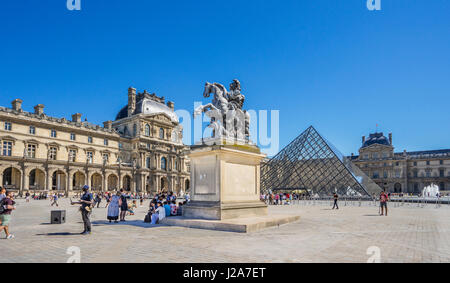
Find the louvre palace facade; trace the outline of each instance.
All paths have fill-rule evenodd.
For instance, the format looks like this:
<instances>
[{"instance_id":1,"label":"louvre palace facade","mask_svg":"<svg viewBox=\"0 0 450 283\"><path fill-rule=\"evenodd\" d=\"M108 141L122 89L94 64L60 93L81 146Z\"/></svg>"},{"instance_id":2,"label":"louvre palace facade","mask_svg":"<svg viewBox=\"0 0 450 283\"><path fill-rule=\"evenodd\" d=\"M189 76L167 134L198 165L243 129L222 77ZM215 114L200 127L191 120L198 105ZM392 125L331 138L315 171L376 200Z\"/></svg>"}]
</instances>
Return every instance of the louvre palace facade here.
<instances>
[{"instance_id":1,"label":"louvre palace facade","mask_svg":"<svg viewBox=\"0 0 450 283\"><path fill-rule=\"evenodd\" d=\"M0 185L21 194L27 191L33 192L54 191L69 195L80 191L84 185L88 185L92 190L97 192L114 191L122 188L130 192L141 192L154 193L158 191L173 191L179 193L189 190L189 161L186 155L187 148L182 142L182 129L174 110L174 102L165 102L164 97L159 97L146 91L137 94L136 89L129 87L128 92L128 103L117 115L114 121L105 121L102 126L82 121L82 115L78 113L73 115L71 120L46 116L43 104L36 105L33 112L23 111L21 99L14 99L11 108L0 106Z\"/></svg>"},{"instance_id":2,"label":"louvre palace facade","mask_svg":"<svg viewBox=\"0 0 450 283\"><path fill-rule=\"evenodd\" d=\"M437 184L441 191L450 191L450 149L413 152L409 152L405 150L402 152L394 152L393 140L391 132L387 137L380 133L370 134L368 138L362 136L362 145L359 151L359 156L351 156L354 163L367 175L382 188L391 193L402 193L419 194L427 186L431 184Z\"/></svg>"}]
</instances>

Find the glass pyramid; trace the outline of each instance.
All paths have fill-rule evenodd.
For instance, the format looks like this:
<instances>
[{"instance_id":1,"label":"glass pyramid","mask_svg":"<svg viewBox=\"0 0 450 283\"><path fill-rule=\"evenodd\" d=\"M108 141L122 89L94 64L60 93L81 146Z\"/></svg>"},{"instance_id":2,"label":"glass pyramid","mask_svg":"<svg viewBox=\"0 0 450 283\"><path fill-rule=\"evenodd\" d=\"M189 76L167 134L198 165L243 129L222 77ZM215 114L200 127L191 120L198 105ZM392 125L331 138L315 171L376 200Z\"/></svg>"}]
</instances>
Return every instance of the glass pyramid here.
<instances>
[{"instance_id":1,"label":"glass pyramid","mask_svg":"<svg viewBox=\"0 0 450 283\"><path fill-rule=\"evenodd\" d=\"M318 133L315 128L311 126L274 157L261 165L261 190L264 192L289 191L304 191L311 196L318 197L329 197L336 193L341 196L346 197L368 198L372 199L380 193L382 189L349 160L351 159L345 157L329 142Z\"/></svg>"}]
</instances>

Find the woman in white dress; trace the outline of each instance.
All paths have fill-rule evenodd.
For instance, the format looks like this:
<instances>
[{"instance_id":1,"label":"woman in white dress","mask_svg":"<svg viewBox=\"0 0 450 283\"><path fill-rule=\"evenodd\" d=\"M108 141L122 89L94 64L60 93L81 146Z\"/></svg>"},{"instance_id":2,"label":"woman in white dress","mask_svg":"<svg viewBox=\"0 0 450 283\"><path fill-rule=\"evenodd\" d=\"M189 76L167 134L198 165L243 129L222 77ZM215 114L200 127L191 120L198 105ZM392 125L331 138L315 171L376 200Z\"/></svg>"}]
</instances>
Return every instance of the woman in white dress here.
<instances>
[{"instance_id":1,"label":"woman in white dress","mask_svg":"<svg viewBox=\"0 0 450 283\"><path fill-rule=\"evenodd\" d=\"M121 198L121 193L117 191L116 195L113 195L109 204L108 209L107 219L108 219L110 223L113 221L116 223L118 223L119 213L119 209L122 203Z\"/></svg>"}]
</instances>

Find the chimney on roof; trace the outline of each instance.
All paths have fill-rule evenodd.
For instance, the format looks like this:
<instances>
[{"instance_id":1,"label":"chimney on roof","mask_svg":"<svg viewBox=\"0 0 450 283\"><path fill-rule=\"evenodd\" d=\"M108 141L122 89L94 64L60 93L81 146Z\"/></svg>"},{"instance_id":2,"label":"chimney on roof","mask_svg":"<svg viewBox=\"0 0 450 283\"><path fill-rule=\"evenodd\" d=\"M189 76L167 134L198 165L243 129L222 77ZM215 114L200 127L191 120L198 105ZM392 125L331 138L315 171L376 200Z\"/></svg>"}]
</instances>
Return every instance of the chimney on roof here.
<instances>
[{"instance_id":1,"label":"chimney on roof","mask_svg":"<svg viewBox=\"0 0 450 283\"><path fill-rule=\"evenodd\" d=\"M167 106L173 110L174 110L174 102L170 101L167 103Z\"/></svg>"},{"instance_id":2,"label":"chimney on roof","mask_svg":"<svg viewBox=\"0 0 450 283\"><path fill-rule=\"evenodd\" d=\"M391 146L392 144L392 133L389 133L389 142Z\"/></svg>"},{"instance_id":3,"label":"chimney on roof","mask_svg":"<svg viewBox=\"0 0 450 283\"><path fill-rule=\"evenodd\" d=\"M103 124L105 129L111 130L112 128L112 121L109 120L109 121L104 122Z\"/></svg>"},{"instance_id":4,"label":"chimney on roof","mask_svg":"<svg viewBox=\"0 0 450 283\"><path fill-rule=\"evenodd\" d=\"M46 107L42 104L39 104L34 107L35 113L35 114L40 115L42 115L44 112L44 107Z\"/></svg>"},{"instance_id":5,"label":"chimney on roof","mask_svg":"<svg viewBox=\"0 0 450 283\"><path fill-rule=\"evenodd\" d=\"M365 136L363 136L362 139L362 144L366 143L365 142Z\"/></svg>"},{"instance_id":6,"label":"chimney on roof","mask_svg":"<svg viewBox=\"0 0 450 283\"><path fill-rule=\"evenodd\" d=\"M136 89L132 87L131 86L128 90L128 117L132 116L135 111L136 107Z\"/></svg>"},{"instance_id":7,"label":"chimney on roof","mask_svg":"<svg viewBox=\"0 0 450 283\"><path fill-rule=\"evenodd\" d=\"M81 123L81 120L82 114L78 113L74 114L72 116L72 121L77 123Z\"/></svg>"},{"instance_id":8,"label":"chimney on roof","mask_svg":"<svg viewBox=\"0 0 450 283\"><path fill-rule=\"evenodd\" d=\"M16 100L12 101L12 109L14 109L16 111L22 111L22 105L23 101L20 99L14 99Z\"/></svg>"}]
</instances>

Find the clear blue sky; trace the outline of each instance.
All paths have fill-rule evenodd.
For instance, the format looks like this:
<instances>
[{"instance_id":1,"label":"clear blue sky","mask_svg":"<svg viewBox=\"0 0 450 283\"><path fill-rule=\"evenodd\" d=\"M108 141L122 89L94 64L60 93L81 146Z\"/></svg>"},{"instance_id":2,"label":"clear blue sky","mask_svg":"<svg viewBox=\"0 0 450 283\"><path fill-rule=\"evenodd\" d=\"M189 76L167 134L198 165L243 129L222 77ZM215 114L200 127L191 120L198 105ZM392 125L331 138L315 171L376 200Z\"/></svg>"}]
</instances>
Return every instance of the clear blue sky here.
<instances>
[{"instance_id":1,"label":"clear blue sky","mask_svg":"<svg viewBox=\"0 0 450 283\"><path fill-rule=\"evenodd\" d=\"M133 86L140 90L146 89L174 101L176 108L192 109L194 101L201 100L204 81L228 83L234 78L241 79L247 109L280 109L280 141L282 147L312 124L345 154L358 151L362 136L374 131L377 122L384 133L393 132L396 151L450 148L450 0L382 0L382 11L367 11L365 0L207 0L173 0L169 1L137 0L82 0L82 11L67 11L66 0L39 1L25 0L1 0L0 8L0 105L9 107L13 98L23 98L25 110L32 111L33 105L45 103L47 115L69 118L72 113L81 112L90 122L97 123L112 119L127 102L127 87Z\"/></svg>"}]
</instances>

